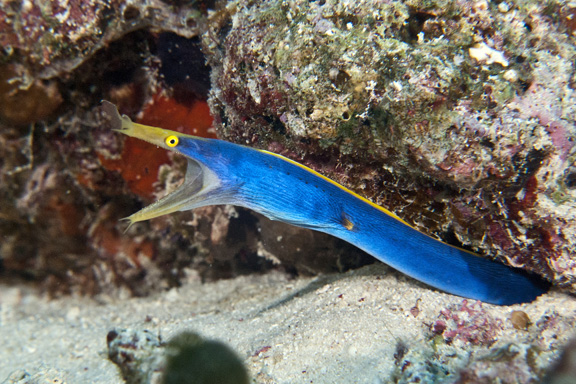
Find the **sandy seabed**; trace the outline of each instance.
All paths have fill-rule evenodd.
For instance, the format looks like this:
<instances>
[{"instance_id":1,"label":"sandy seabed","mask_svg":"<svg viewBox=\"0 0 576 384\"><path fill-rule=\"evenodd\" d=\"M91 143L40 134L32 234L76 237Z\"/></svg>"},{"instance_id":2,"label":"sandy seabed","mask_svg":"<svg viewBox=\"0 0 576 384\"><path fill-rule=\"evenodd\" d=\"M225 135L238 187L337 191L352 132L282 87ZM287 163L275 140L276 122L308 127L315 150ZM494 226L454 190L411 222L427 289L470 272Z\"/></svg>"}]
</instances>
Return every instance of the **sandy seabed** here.
<instances>
[{"instance_id":1,"label":"sandy seabed","mask_svg":"<svg viewBox=\"0 0 576 384\"><path fill-rule=\"evenodd\" d=\"M124 383L116 365L108 359L106 336L112 329L147 330L165 340L185 330L191 330L208 339L220 340L236 351L256 383L387 383L393 376L395 381L410 381L401 367L406 365L406 353L412 360L411 367L417 367L416 359L430 359L433 346L447 372L454 371L492 349L512 343L519 345L538 339L555 351L541 355L550 364L559 353L558 349L573 337L571 324L555 329L552 341L546 342L546 330L536 324L555 314L561 323L576 318L576 299L558 292L548 293L533 303L503 307L481 304L482 311L499 325L496 340L490 345L474 345L458 339L448 345L439 346L431 329L443 309L461 306L464 299L433 290L380 264L342 274L293 279L279 273L244 277L203 284L192 272L185 286L145 298L71 297L50 300L25 287L0 286L0 381L26 383L40 382L93 383ZM533 323L526 330L515 329L509 319L513 310L523 310ZM27 381L15 381L16 372L29 374ZM441 352L437 348L449 348L454 352Z\"/></svg>"}]
</instances>

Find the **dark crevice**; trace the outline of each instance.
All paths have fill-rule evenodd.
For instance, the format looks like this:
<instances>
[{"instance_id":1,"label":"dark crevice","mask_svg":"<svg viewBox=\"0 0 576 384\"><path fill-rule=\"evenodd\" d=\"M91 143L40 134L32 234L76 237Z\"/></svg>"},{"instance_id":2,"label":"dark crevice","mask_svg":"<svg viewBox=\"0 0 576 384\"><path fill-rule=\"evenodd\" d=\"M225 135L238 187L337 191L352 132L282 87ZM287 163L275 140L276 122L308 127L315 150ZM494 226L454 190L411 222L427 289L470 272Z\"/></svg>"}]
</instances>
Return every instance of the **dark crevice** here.
<instances>
[{"instance_id":1,"label":"dark crevice","mask_svg":"<svg viewBox=\"0 0 576 384\"><path fill-rule=\"evenodd\" d=\"M405 42L409 44L414 44L418 40L418 36L420 32L422 32L424 25L426 21L435 17L433 14L422 11L411 10L409 18L407 19L404 27L399 33L400 39Z\"/></svg>"}]
</instances>

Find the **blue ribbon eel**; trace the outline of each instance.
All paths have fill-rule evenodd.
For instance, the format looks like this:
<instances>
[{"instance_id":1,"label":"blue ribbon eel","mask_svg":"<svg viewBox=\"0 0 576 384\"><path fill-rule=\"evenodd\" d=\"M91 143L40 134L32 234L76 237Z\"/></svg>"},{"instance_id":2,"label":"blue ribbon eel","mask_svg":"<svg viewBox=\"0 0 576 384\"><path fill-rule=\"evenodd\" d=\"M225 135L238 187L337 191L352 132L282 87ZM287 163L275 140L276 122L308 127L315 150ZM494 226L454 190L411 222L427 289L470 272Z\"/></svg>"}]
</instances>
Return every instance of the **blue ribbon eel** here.
<instances>
[{"instance_id":1,"label":"blue ribbon eel","mask_svg":"<svg viewBox=\"0 0 576 384\"><path fill-rule=\"evenodd\" d=\"M208 205L229 204L248 208L275 220L327 233L347 241L401 272L440 290L460 296L500 305L530 302L546 291L546 283L517 269L481 257L471 252L444 243L418 231L393 213L375 204L309 168L275 153L243 146L220 140L202 138L134 123L126 115L120 116L113 104L103 101L102 110L109 119L114 129L126 135L138 138L184 156L187 160L187 170L183 184L170 194L127 218L130 224L178 211L189 210Z\"/></svg>"}]
</instances>

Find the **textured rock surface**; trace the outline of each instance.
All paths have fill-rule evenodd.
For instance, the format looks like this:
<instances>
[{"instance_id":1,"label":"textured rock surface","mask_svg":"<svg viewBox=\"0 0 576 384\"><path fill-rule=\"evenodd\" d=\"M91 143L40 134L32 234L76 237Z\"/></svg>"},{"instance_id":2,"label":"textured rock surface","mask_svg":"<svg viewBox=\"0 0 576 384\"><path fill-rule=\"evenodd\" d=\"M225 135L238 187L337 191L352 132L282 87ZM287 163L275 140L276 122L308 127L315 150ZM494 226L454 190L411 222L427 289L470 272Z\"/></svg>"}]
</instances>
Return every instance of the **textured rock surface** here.
<instances>
[{"instance_id":1,"label":"textured rock surface","mask_svg":"<svg viewBox=\"0 0 576 384\"><path fill-rule=\"evenodd\" d=\"M213 87L210 100L220 135L226 139L275 151L298 160L384 205L429 234L468 245L475 250L513 265L540 273L556 283L574 290L576 262L573 255L576 228L573 172L576 106L574 88L573 4L560 1L523 1L512 4L481 1L363 1L298 1L233 2L229 4L229 22L210 26L214 29L204 39L213 72Z\"/></svg>"},{"instance_id":2,"label":"textured rock surface","mask_svg":"<svg viewBox=\"0 0 576 384\"><path fill-rule=\"evenodd\" d=\"M144 101L157 90L162 66L152 51L163 40L148 29L156 26L161 31L176 31L189 37L197 33L197 24L207 12L185 5L171 5L166 2L106 2L48 2L32 1L4 2L0 8L0 150L0 230L2 237L0 248L3 276L39 280L51 293L68 292L73 289L87 294L123 286L133 294L142 294L153 289L174 284L181 264L188 264L189 255L159 255L152 239L136 236L133 240L123 236L118 220L138 207L130 191L149 199L157 179L156 169L169 160L165 154L148 152L150 163L145 166L135 161L142 152L141 148L129 144L123 173L109 164L123 152L123 143L101 124L95 105L104 98L120 101L126 113L139 112ZM167 269L158 268L162 265L176 267Z\"/></svg>"},{"instance_id":3,"label":"textured rock surface","mask_svg":"<svg viewBox=\"0 0 576 384\"><path fill-rule=\"evenodd\" d=\"M200 26L210 22L218 23L221 17L216 3L202 2L194 5L178 2L98 2L66 4L27 1L0 8L0 44L4 49L0 62L0 218L2 275L9 278L16 277L40 281L50 293L77 292L88 294L104 291L140 295L179 284L185 267L194 267L207 279L228 277L275 268L285 268L294 273L312 273L341 270L371 262L371 258L354 248L327 236L276 224L261 225L259 216L229 207L215 207L165 218L135 226L127 235L121 219L173 189L183 178L185 163L141 141L124 139L112 132L99 115L98 104L103 98L117 103L122 111L144 123L215 138L210 112L205 100L210 87L209 74L197 35ZM284 233L274 234L280 227Z\"/></svg>"},{"instance_id":4,"label":"textured rock surface","mask_svg":"<svg viewBox=\"0 0 576 384\"><path fill-rule=\"evenodd\" d=\"M31 81L37 78L50 79L70 72L80 65L101 48L131 31L143 28L157 28L163 31L172 31L189 38L198 34L200 24L203 19L203 10L192 3L163 1L156 0L148 1L119 0L105 1L53 1L27 0L23 1L4 2L0 10L0 45L3 49L4 55L2 61L18 60L29 69L26 78Z\"/></svg>"},{"instance_id":5,"label":"textured rock surface","mask_svg":"<svg viewBox=\"0 0 576 384\"><path fill-rule=\"evenodd\" d=\"M355 1L209 2L157 1L45 2L4 2L0 12L0 270L5 284L16 278L42 282L42 292L100 294L95 301L75 295L52 301L18 286L0 288L0 378L16 383L55 382L122 382L109 356L105 337L120 327L167 338L185 329L228 343L241 356L255 382L353 381L410 383L444 379L461 383L491 382L530 383L543 378L555 380L550 367L574 333L575 298L554 291L533 303L506 308L489 306L438 293L378 265L345 274L293 279L295 275L342 270L367 263L366 255L327 236L273 222L240 208L216 207L176 214L134 226L126 235L120 219L176 187L185 172L183 160L110 132L101 119L97 105L106 98L139 122L214 137L205 99L209 90L218 133L224 139L271 150L300 161L390 209L425 232L546 276L558 285L574 290L574 262L576 170L574 163L574 38L576 10L568 1ZM160 370L145 344L132 356L129 343L123 352L155 372ZM202 281L273 269L290 272L242 277L203 285ZM558 366L558 374L573 375L573 345ZM212 86L206 81L205 53L212 68ZM127 374L144 372L137 363ZM150 344L161 351L161 340ZM127 298L155 293L145 299Z\"/></svg>"},{"instance_id":6,"label":"textured rock surface","mask_svg":"<svg viewBox=\"0 0 576 384\"><path fill-rule=\"evenodd\" d=\"M121 291L137 296L179 284L185 267L194 267L208 280L279 267L296 274L343 270L370 262L366 255L329 237L271 222L244 210L219 207L176 215L135 226L127 235L118 220L174 188L183 176L183 162L145 144L120 138L103 125L96 106L101 99L113 100L126 113L142 122L213 137L205 101L208 89L219 135L228 140L272 150L302 162L393 211L426 233L541 274L561 287L574 288L574 166L573 24L574 8L566 1L499 3L480 1L425 1L381 2L200 2L195 9L182 2L92 2L85 12L78 12L78 2L65 9L63 3L13 2L1 9L0 134L0 216L2 275L42 281L51 293ZM213 88L208 82L201 45L212 66Z\"/></svg>"}]
</instances>

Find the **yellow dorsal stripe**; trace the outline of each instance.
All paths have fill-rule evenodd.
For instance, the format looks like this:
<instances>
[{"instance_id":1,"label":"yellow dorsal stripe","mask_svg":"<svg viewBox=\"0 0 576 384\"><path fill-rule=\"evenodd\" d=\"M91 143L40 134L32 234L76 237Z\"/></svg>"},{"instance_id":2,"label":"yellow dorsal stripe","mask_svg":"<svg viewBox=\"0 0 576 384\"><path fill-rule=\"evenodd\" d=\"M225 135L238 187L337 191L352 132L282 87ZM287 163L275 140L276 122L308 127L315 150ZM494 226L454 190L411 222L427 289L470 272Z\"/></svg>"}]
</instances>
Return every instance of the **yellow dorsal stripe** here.
<instances>
[{"instance_id":1,"label":"yellow dorsal stripe","mask_svg":"<svg viewBox=\"0 0 576 384\"><path fill-rule=\"evenodd\" d=\"M258 150L258 151L274 156L297 166L315 175L339 188L345 192L368 204L384 213L408 226L413 227L395 214L388 210L359 195L331 179L317 172L312 169L301 164L295 161L278 154L264 150Z\"/></svg>"}]
</instances>

